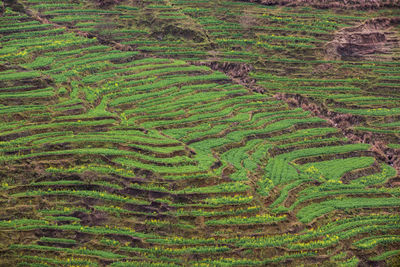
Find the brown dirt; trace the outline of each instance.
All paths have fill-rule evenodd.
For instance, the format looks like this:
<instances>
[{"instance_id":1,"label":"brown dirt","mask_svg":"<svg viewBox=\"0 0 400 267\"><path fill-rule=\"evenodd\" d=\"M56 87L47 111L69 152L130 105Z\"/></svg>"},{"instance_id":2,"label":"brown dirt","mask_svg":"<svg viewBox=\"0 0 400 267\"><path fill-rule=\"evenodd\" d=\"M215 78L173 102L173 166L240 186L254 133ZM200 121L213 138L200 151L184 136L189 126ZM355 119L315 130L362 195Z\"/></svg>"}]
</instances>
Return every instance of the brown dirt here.
<instances>
[{"instance_id":1,"label":"brown dirt","mask_svg":"<svg viewBox=\"0 0 400 267\"><path fill-rule=\"evenodd\" d=\"M94 1L98 6L102 8L110 6L117 4L121 2L120 0L94 0Z\"/></svg>"},{"instance_id":2,"label":"brown dirt","mask_svg":"<svg viewBox=\"0 0 400 267\"><path fill-rule=\"evenodd\" d=\"M164 40L169 34L178 38L182 38L196 42L196 43L209 42L209 39L207 33L194 27L189 27L187 28L188 25L183 25L183 26L175 24L171 24L164 26L159 29L154 31L152 35L153 36L160 40Z\"/></svg>"},{"instance_id":3,"label":"brown dirt","mask_svg":"<svg viewBox=\"0 0 400 267\"><path fill-rule=\"evenodd\" d=\"M106 221L107 223L107 214L103 212L99 211L96 210L89 214L84 212L76 211L70 216L72 216L81 219L81 223L84 225L92 226L96 226L103 225Z\"/></svg>"},{"instance_id":4,"label":"brown dirt","mask_svg":"<svg viewBox=\"0 0 400 267\"><path fill-rule=\"evenodd\" d=\"M200 63L194 62L193 65L204 65L210 67L211 69L219 71L225 73L234 83L243 85L245 87L255 92L264 93L264 89L260 87L255 84L256 83L255 79L251 78L249 74L254 68L252 65L241 63L219 62L215 61L216 62L204 62Z\"/></svg>"},{"instance_id":5,"label":"brown dirt","mask_svg":"<svg viewBox=\"0 0 400 267\"><path fill-rule=\"evenodd\" d=\"M375 18L367 21L358 26L354 27L345 28L337 32L334 39L325 46L327 59L333 60L360 59L360 58L377 59L377 54L390 54L390 52L393 48L400 47L400 40L394 33L390 32L390 27L400 24L400 18Z\"/></svg>"},{"instance_id":6,"label":"brown dirt","mask_svg":"<svg viewBox=\"0 0 400 267\"><path fill-rule=\"evenodd\" d=\"M187 19L178 21L172 18L167 21L159 17L160 13L149 8L147 9L145 8L137 23L140 25L145 25L151 29L151 37L155 38L161 41L170 40L171 36L175 40L184 40L193 42L203 46L210 46L210 39L207 32L198 24L194 20L187 17ZM140 3L137 4L141 5Z\"/></svg>"}]
</instances>

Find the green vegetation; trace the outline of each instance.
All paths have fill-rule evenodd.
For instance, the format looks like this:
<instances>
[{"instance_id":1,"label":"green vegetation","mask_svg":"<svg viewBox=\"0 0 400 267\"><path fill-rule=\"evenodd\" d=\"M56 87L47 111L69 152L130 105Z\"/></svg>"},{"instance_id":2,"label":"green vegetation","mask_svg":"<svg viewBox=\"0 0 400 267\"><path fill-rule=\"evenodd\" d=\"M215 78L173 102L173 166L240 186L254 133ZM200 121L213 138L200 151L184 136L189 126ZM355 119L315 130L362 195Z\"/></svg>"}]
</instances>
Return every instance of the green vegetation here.
<instances>
[{"instance_id":1,"label":"green vegetation","mask_svg":"<svg viewBox=\"0 0 400 267\"><path fill-rule=\"evenodd\" d=\"M399 254L400 234L400 202L398 152L400 148L399 96L400 67L395 40L400 39L398 27L380 29L385 23L375 28L391 45L382 45L384 52L361 51L352 58L352 47L344 51L335 47L337 34L375 18L395 17L399 15L395 8L365 9L267 5L245 1L170 0L114 1L19 0L0 3L0 266L311 266L317 263L323 266L362 266L370 264L394 266ZM361 50L370 45L365 39L348 37ZM351 34L361 27L344 32Z\"/></svg>"}]
</instances>

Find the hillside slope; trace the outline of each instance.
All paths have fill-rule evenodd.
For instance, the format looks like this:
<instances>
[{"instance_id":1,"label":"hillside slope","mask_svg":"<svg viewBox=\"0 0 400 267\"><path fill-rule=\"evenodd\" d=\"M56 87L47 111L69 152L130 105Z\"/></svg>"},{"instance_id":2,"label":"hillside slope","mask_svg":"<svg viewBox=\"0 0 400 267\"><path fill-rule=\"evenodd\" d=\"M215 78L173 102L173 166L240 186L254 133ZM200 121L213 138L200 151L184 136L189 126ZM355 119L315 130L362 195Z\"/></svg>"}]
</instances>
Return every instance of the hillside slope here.
<instances>
[{"instance_id":1,"label":"hillside slope","mask_svg":"<svg viewBox=\"0 0 400 267\"><path fill-rule=\"evenodd\" d=\"M394 266L399 263L400 230L400 27L398 7L368 10L344 9L317 9L313 7L266 5L242 1L168 0L91 1L85 0L8 0L3 3L0 23L0 266L361 266Z\"/></svg>"}]
</instances>

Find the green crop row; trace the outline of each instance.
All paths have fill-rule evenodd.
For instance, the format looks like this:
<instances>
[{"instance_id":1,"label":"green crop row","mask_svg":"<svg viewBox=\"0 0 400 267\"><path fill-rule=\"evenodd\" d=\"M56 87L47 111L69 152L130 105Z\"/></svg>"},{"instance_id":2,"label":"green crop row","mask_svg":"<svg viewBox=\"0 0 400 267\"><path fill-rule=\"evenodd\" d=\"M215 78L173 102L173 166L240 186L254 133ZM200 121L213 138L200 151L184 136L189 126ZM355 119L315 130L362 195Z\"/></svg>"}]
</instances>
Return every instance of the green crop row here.
<instances>
[{"instance_id":1,"label":"green crop row","mask_svg":"<svg viewBox=\"0 0 400 267\"><path fill-rule=\"evenodd\" d=\"M125 196L118 195L105 192L90 191L84 190L79 191L71 190L73 191L65 190L54 190L50 190L46 191L30 191L19 193L11 195L16 198L35 196L72 196L87 197L96 198L109 201L116 201L120 202L133 204L138 205L148 205L149 202Z\"/></svg>"},{"instance_id":2,"label":"green crop row","mask_svg":"<svg viewBox=\"0 0 400 267\"><path fill-rule=\"evenodd\" d=\"M315 203L303 208L298 211L297 216L301 222L306 223L310 222L315 218L322 215L326 214L335 210L368 208L372 207L376 208L391 207L396 207L400 206L400 198L349 198L329 200L324 201L319 203Z\"/></svg>"},{"instance_id":3,"label":"green crop row","mask_svg":"<svg viewBox=\"0 0 400 267\"><path fill-rule=\"evenodd\" d=\"M220 219L208 220L204 223L207 225L239 225L258 224L271 224L276 223L282 221L286 219L286 215L280 216L274 216L267 214L263 214L261 215L257 215L253 217L231 217Z\"/></svg>"},{"instance_id":4,"label":"green crop row","mask_svg":"<svg viewBox=\"0 0 400 267\"><path fill-rule=\"evenodd\" d=\"M29 245L15 244L10 246L9 245L9 249L14 250L27 250L40 251L61 252L66 253L74 255L80 255L95 256L100 257L106 259L112 259L125 258L126 256L106 251L99 250L81 249L74 249L57 247L45 246L37 245L33 244Z\"/></svg>"},{"instance_id":5,"label":"green crop row","mask_svg":"<svg viewBox=\"0 0 400 267\"><path fill-rule=\"evenodd\" d=\"M373 109L375 108L369 109L351 109L341 108L338 108L334 109L334 111L342 113L352 114L356 115L369 116L389 116L396 115L400 114L400 108L391 108L393 109L385 108L379 108Z\"/></svg>"},{"instance_id":6,"label":"green crop row","mask_svg":"<svg viewBox=\"0 0 400 267\"><path fill-rule=\"evenodd\" d=\"M34 265L39 266L51 264L58 266L67 265L75 265L79 266L83 265L93 267L95 267L100 266L95 262L93 262L87 259L76 259L72 258L65 259L61 259L46 257L34 256L24 255L20 257L23 260L29 261L29 264L27 261L25 265L36 266ZM32 261L36 263L31 263ZM23 262L22 265L24 264Z\"/></svg>"},{"instance_id":7,"label":"green crop row","mask_svg":"<svg viewBox=\"0 0 400 267\"><path fill-rule=\"evenodd\" d=\"M358 241L353 243L354 246L358 248L365 249L370 249L375 247L379 245L386 245L392 243L399 243L400 241L400 236L396 235L385 235L383 236L376 236L364 238Z\"/></svg>"}]
</instances>

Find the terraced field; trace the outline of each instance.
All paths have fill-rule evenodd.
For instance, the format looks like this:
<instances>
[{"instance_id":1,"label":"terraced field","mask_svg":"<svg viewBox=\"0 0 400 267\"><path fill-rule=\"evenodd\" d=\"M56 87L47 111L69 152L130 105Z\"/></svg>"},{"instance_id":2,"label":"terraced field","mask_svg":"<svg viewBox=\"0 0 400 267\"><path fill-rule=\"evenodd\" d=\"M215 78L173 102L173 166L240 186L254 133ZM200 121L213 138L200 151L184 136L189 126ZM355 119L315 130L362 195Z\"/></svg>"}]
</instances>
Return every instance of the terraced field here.
<instances>
[{"instance_id":1,"label":"terraced field","mask_svg":"<svg viewBox=\"0 0 400 267\"><path fill-rule=\"evenodd\" d=\"M0 4L0 235L0 266L369 266L398 266L400 262L400 43L400 10L395 7L368 10L344 9L319 9L308 6L263 5L246 1L162 0L90 1L86 0L2 0Z\"/></svg>"}]
</instances>

